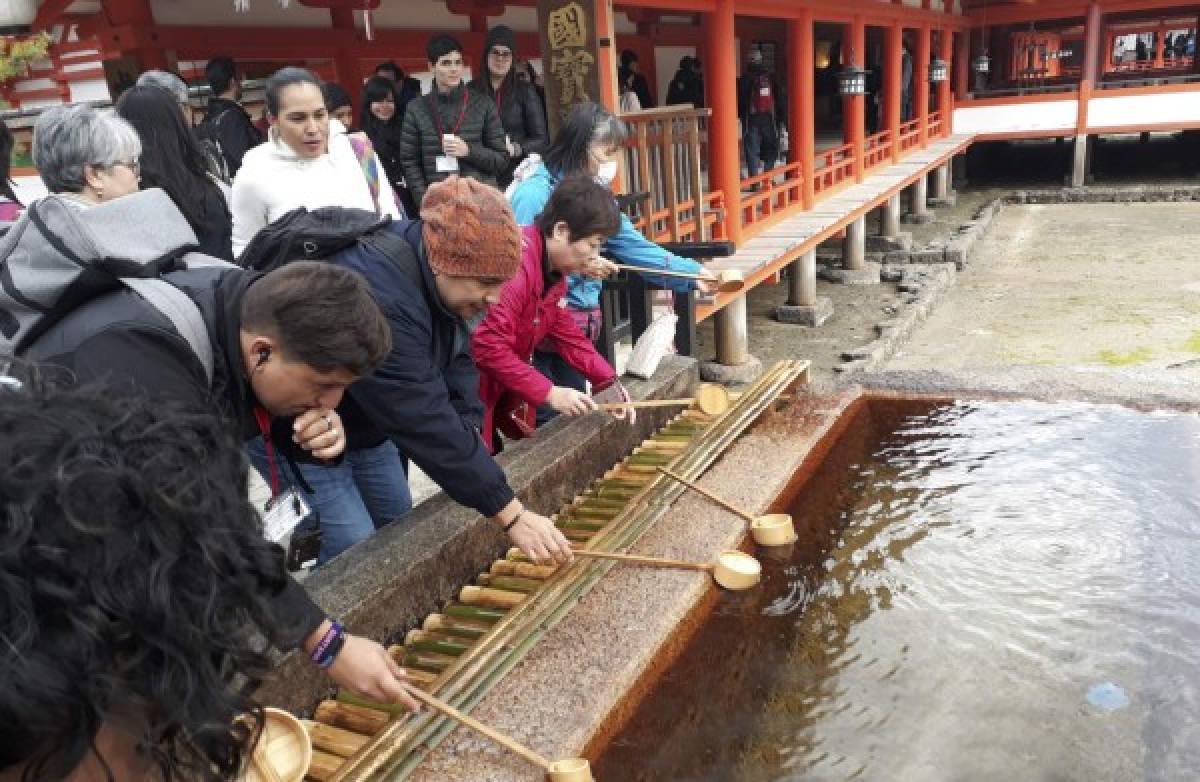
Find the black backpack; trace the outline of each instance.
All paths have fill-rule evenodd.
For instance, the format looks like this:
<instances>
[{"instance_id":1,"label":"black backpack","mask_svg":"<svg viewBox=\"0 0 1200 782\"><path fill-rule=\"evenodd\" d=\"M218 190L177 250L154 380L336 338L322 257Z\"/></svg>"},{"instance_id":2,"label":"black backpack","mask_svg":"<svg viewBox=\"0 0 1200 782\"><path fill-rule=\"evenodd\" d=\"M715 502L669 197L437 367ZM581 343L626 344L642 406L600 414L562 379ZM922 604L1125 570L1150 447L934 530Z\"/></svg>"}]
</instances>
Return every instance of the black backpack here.
<instances>
[{"instance_id":1,"label":"black backpack","mask_svg":"<svg viewBox=\"0 0 1200 782\"><path fill-rule=\"evenodd\" d=\"M390 216L380 217L370 211L338 207L325 207L311 211L302 206L285 214L258 232L239 257L238 264L245 268L268 272L294 260L325 260L338 253L377 233L392 222Z\"/></svg>"},{"instance_id":2,"label":"black backpack","mask_svg":"<svg viewBox=\"0 0 1200 782\"><path fill-rule=\"evenodd\" d=\"M235 109L228 109L215 117L207 118L194 128L196 138L206 161L207 168L212 175L227 185L233 183L228 160L219 139L219 133L222 120Z\"/></svg>"}]
</instances>

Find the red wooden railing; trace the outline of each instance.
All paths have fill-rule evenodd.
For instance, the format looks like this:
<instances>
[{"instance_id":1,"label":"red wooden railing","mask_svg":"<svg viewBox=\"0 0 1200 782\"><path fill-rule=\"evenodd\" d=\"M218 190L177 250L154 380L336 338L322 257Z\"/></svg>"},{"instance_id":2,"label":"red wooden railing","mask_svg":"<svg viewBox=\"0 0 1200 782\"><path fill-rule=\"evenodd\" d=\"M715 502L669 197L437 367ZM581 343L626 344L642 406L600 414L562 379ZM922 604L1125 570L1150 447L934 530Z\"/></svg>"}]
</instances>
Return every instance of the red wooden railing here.
<instances>
[{"instance_id":1,"label":"red wooden railing","mask_svg":"<svg viewBox=\"0 0 1200 782\"><path fill-rule=\"evenodd\" d=\"M864 144L864 170L868 171L880 165L891 161L892 151L892 143L890 131L884 131L865 138Z\"/></svg>"},{"instance_id":2,"label":"red wooden railing","mask_svg":"<svg viewBox=\"0 0 1200 782\"><path fill-rule=\"evenodd\" d=\"M915 119L901 125L900 130L899 148L902 153L919 145L920 123L920 119Z\"/></svg>"},{"instance_id":3,"label":"red wooden railing","mask_svg":"<svg viewBox=\"0 0 1200 782\"><path fill-rule=\"evenodd\" d=\"M667 207L647 214L633 221L634 226L652 241L659 242L684 241L700 241L702 236L712 239L723 239L727 237L724 221L725 207L724 194L720 191L705 192L703 199L704 207L701 211L704 228L702 234L697 232L696 216L692 200L683 201L674 206L674 219L672 219L672 207Z\"/></svg>"},{"instance_id":4,"label":"red wooden railing","mask_svg":"<svg viewBox=\"0 0 1200 782\"><path fill-rule=\"evenodd\" d=\"M819 196L823 193L827 193L847 182L854 180L855 150L851 143L822 152L818 154L816 160L816 170L812 173L814 193Z\"/></svg>"},{"instance_id":5,"label":"red wooden railing","mask_svg":"<svg viewBox=\"0 0 1200 782\"><path fill-rule=\"evenodd\" d=\"M940 110L929 113L927 128L927 136L930 138L936 138L940 136L942 132L942 115Z\"/></svg>"},{"instance_id":6,"label":"red wooden railing","mask_svg":"<svg viewBox=\"0 0 1200 782\"><path fill-rule=\"evenodd\" d=\"M761 229L763 223L779 213L800 205L803 197L803 169L801 163L797 162L783 165L753 177L744 178L741 182L742 192L740 197L743 231L753 233L756 226Z\"/></svg>"},{"instance_id":7,"label":"red wooden railing","mask_svg":"<svg viewBox=\"0 0 1200 782\"><path fill-rule=\"evenodd\" d=\"M1107 73L1119 73L1161 70L1166 71L1186 70L1191 68L1194 62L1194 57L1190 56L1183 57L1165 58L1160 65L1152 59L1139 61L1132 61L1113 64L1107 69Z\"/></svg>"}]
</instances>

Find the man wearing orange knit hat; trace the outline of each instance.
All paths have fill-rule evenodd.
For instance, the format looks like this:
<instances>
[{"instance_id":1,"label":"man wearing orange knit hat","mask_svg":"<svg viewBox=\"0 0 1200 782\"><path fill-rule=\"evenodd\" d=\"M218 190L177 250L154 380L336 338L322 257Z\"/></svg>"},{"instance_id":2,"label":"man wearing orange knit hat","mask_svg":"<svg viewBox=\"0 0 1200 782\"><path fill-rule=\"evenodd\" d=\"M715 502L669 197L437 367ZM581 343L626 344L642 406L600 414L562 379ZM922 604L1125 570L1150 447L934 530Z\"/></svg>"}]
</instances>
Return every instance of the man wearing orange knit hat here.
<instances>
[{"instance_id":1,"label":"man wearing orange knit hat","mask_svg":"<svg viewBox=\"0 0 1200 782\"><path fill-rule=\"evenodd\" d=\"M478 397L479 375L469 355L468 323L483 315L498 299L501 286L515 274L521 263L521 237L511 209L501 192L470 178L455 176L430 186L422 202L420 220L398 221L368 235L328 260L365 276L391 327L392 351L376 372L351 385L339 410L348 439L347 462L353 463L356 450L370 450L390 441L455 500L494 520L527 555L540 562L569 562L572 557L568 541L549 519L522 506L480 436L483 410ZM342 469L346 466L324 468L299 464L301 475L312 485L327 483L317 471ZM404 476L378 474L375 481L353 481L364 498L371 482L393 483ZM368 537L374 530L368 527L349 543ZM322 561L337 553L322 546ZM376 527L394 520L373 518ZM314 502L320 511L319 490Z\"/></svg>"}]
</instances>

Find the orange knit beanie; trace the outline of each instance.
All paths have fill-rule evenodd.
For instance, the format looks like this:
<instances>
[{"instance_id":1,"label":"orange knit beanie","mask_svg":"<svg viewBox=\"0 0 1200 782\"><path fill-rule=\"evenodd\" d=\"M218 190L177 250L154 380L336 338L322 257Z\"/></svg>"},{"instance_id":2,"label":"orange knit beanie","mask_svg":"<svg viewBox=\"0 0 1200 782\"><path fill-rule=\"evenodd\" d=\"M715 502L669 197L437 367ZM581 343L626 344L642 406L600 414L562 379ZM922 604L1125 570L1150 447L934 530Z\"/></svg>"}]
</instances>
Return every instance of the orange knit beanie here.
<instances>
[{"instance_id":1,"label":"orange knit beanie","mask_svg":"<svg viewBox=\"0 0 1200 782\"><path fill-rule=\"evenodd\" d=\"M521 235L512 210L501 192L494 188L470 178L455 175L429 187L422 201L420 215L423 222L422 235L429 263L433 270L446 275L498 279L507 279L516 274L521 262Z\"/></svg>"}]
</instances>

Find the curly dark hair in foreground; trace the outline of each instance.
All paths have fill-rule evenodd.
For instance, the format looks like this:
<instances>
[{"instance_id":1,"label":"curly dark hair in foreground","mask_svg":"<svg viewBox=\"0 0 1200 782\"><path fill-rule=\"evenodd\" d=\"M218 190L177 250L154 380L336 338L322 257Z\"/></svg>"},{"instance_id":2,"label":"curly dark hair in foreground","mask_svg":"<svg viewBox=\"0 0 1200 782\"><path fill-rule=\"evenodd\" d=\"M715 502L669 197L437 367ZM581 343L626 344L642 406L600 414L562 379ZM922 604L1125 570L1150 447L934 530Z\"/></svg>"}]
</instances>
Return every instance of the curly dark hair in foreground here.
<instances>
[{"instance_id":1,"label":"curly dark hair in foreground","mask_svg":"<svg viewBox=\"0 0 1200 782\"><path fill-rule=\"evenodd\" d=\"M85 760L96 765L96 736L102 725L134 731L138 759L169 780L218 780L236 777L261 719L261 709L248 695L270 666L260 631L272 630L266 600L284 586L286 576L279 547L263 540L259 518L247 500L247 466L239 446L215 418L95 386L69 388L25 373L20 387L5 377L0 384L0 673L0 769L22 767L22 780L62 779ZM111 781L120 763L100 757L98 765ZM253 718L234 722L244 712Z\"/></svg>"}]
</instances>

